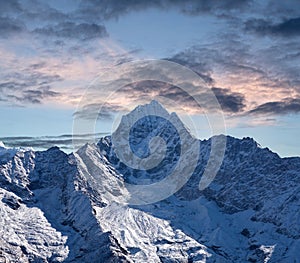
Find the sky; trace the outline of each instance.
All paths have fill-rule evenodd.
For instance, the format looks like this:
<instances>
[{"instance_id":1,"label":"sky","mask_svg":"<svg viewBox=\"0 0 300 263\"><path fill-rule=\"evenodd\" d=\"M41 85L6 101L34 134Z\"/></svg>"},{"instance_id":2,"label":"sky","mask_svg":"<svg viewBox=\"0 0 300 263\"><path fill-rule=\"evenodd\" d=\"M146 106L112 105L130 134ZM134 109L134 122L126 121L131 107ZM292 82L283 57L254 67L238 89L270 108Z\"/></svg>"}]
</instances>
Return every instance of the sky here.
<instances>
[{"instance_id":1,"label":"sky","mask_svg":"<svg viewBox=\"0 0 300 263\"><path fill-rule=\"evenodd\" d=\"M95 133L99 136L111 133L121 115L140 104L149 102L153 99L165 98L165 107L170 111L175 111L184 119L189 118L194 125L192 129L198 138L204 139L213 135L203 113L194 102L192 96L169 84L148 82L132 83L110 97L105 90L98 89L97 100L82 101L87 91L100 75L119 65L133 61L151 59L163 60L179 64L196 72L215 95L221 107L227 134L240 138L252 137L264 147L268 147L283 157L300 156L300 141L298 137L300 125L300 4L298 0L282 1L223 0L151 1L68 0L42 1L38 0L8 1L0 0L0 116L1 122L0 139L10 146L31 145L38 148L49 147L55 144L67 149L71 145L74 119L88 121L96 114ZM86 135L78 136L78 143L85 141ZM205 106L210 102L203 96ZM102 113L98 117L100 103ZM196 86L193 92L198 91Z\"/></svg>"}]
</instances>

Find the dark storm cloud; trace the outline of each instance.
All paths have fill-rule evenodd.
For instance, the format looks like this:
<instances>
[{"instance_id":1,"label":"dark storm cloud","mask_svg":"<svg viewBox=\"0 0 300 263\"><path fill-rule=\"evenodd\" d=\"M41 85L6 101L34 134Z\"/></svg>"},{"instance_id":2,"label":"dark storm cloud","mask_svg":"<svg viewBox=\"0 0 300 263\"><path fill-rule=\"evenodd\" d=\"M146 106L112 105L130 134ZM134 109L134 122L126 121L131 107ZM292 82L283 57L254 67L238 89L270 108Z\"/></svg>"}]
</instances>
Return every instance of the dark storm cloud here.
<instances>
[{"instance_id":1,"label":"dark storm cloud","mask_svg":"<svg viewBox=\"0 0 300 263\"><path fill-rule=\"evenodd\" d=\"M280 23L274 23L267 21L263 19L256 19L248 20L245 24L245 29L248 31L256 33L260 35L271 35L276 36L287 37L300 36L300 17L295 17L297 18L293 18L287 19Z\"/></svg>"},{"instance_id":2,"label":"dark storm cloud","mask_svg":"<svg viewBox=\"0 0 300 263\"><path fill-rule=\"evenodd\" d=\"M47 36L52 37L64 38L73 39L88 40L98 38L105 37L109 36L104 26L93 23L94 24L83 23L77 24L73 22L64 22L58 24L54 26L47 26L42 28L38 28L33 31L33 32L38 34Z\"/></svg>"},{"instance_id":3,"label":"dark storm cloud","mask_svg":"<svg viewBox=\"0 0 300 263\"><path fill-rule=\"evenodd\" d=\"M75 118L90 120L95 120L99 119L103 120L109 120L113 119L113 114L125 110L125 108L119 105L110 104L106 103L91 103L93 104L88 104L83 106L82 108L77 110L73 115L74 119Z\"/></svg>"},{"instance_id":4,"label":"dark storm cloud","mask_svg":"<svg viewBox=\"0 0 300 263\"><path fill-rule=\"evenodd\" d=\"M254 109L249 112L251 114L275 114L282 115L292 113L299 113L300 111L300 98L294 99L288 98L281 101L278 101L268 102L258 106Z\"/></svg>"}]
</instances>

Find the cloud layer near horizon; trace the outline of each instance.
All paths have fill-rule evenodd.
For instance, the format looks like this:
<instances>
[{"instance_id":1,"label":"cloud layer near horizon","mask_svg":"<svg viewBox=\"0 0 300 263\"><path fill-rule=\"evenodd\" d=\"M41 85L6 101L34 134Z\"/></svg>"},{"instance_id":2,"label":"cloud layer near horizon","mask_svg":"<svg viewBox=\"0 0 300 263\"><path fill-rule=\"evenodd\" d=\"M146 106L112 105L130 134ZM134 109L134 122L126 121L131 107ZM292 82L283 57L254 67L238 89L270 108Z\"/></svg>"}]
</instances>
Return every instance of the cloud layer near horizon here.
<instances>
[{"instance_id":1,"label":"cloud layer near horizon","mask_svg":"<svg viewBox=\"0 0 300 263\"><path fill-rule=\"evenodd\" d=\"M109 134L103 133L99 133L95 134L86 134L76 135L68 134L57 136L48 136L36 137L22 136L4 137L0 137L0 142L3 142L6 147L14 147L31 148L31 147L35 150L46 150L52 147L58 147L67 152L70 152L82 146L87 143L97 142L100 138Z\"/></svg>"}]
</instances>

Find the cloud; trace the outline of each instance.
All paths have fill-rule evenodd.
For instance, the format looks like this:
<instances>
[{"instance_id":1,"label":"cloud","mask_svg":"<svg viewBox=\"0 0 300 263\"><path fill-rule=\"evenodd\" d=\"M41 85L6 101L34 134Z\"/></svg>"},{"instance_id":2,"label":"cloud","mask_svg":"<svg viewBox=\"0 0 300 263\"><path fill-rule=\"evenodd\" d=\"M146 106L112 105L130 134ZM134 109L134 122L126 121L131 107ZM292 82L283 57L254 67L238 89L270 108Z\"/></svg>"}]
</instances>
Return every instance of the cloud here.
<instances>
[{"instance_id":1,"label":"cloud","mask_svg":"<svg viewBox=\"0 0 300 263\"><path fill-rule=\"evenodd\" d=\"M233 41L233 40L226 39L220 43L215 43L204 45L195 45L188 48L176 54L167 60L169 60L178 63L191 69L199 74L207 84L211 85L215 84L213 77L214 70L218 68L231 72L235 71L236 73L245 72L252 74L253 73L261 73L258 69L251 65L248 65L242 62L244 57L248 57L248 46L241 42L237 40ZM234 36L237 38L239 36Z\"/></svg>"},{"instance_id":2,"label":"cloud","mask_svg":"<svg viewBox=\"0 0 300 263\"><path fill-rule=\"evenodd\" d=\"M93 23L94 24L83 23L77 24L73 22L63 22L53 26L47 26L42 28L38 28L33 31L33 32L38 34L41 35L52 37L63 38L74 39L85 40L89 40L97 38L107 37L109 35L108 34L104 26Z\"/></svg>"},{"instance_id":3,"label":"cloud","mask_svg":"<svg viewBox=\"0 0 300 263\"><path fill-rule=\"evenodd\" d=\"M13 90L22 89L27 87L27 84L18 82L16 81L6 81L1 83L0 84L0 92L4 92L6 90Z\"/></svg>"},{"instance_id":4,"label":"cloud","mask_svg":"<svg viewBox=\"0 0 300 263\"><path fill-rule=\"evenodd\" d=\"M155 8L164 10L168 10L173 9L178 10L183 13L189 15L198 15L206 12L219 11L223 11L240 10L250 6L252 0L243 0L239 1L229 0L220 1L216 0L192 0L182 1L178 0L174 1L170 0L158 0L154 1L140 0L123 1L113 0L89 0L87 1L82 1L78 12L81 17L96 16L105 19L117 18L121 16L121 15L125 15L131 12L145 10L151 8Z\"/></svg>"},{"instance_id":5,"label":"cloud","mask_svg":"<svg viewBox=\"0 0 300 263\"><path fill-rule=\"evenodd\" d=\"M36 70L43 68L47 66L47 63L43 61L44 62L39 62L33 63L29 65L29 69Z\"/></svg>"},{"instance_id":6,"label":"cloud","mask_svg":"<svg viewBox=\"0 0 300 263\"><path fill-rule=\"evenodd\" d=\"M36 71L32 71L30 67L25 70L24 74L18 73L20 72L15 72L2 76L3 81L0 85L0 95L3 101L17 104L19 106L27 104L39 104L43 103L47 99L56 97L61 95L61 93L52 90L51 85L56 82L63 80L59 75L55 74L47 74Z\"/></svg>"},{"instance_id":7,"label":"cloud","mask_svg":"<svg viewBox=\"0 0 300 263\"><path fill-rule=\"evenodd\" d=\"M277 17L279 16L280 18L285 17L295 17L299 15L300 13L299 6L300 8L300 3L298 0L278 1L270 1L270 0L266 2L265 9L265 14L268 14L268 17Z\"/></svg>"},{"instance_id":8,"label":"cloud","mask_svg":"<svg viewBox=\"0 0 300 263\"><path fill-rule=\"evenodd\" d=\"M245 104L245 98L243 94L242 93L234 92L230 91L232 90L222 88L218 88L214 87L212 89L216 96L216 97L224 111L232 113L237 113L243 111L246 105Z\"/></svg>"},{"instance_id":9,"label":"cloud","mask_svg":"<svg viewBox=\"0 0 300 263\"><path fill-rule=\"evenodd\" d=\"M174 108L174 102L187 110L194 112L201 112L204 110L215 110L211 108L216 105L210 96L215 95L223 111L229 113L237 113L243 111L245 104L245 99L243 94L237 92L233 92L229 89L213 87L211 94L206 88L200 87L194 87L190 94L179 87L171 85L171 84L158 81L143 81L139 82L136 82L121 88L118 91L114 96L120 99L124 105L129 104L134 100L138 105L156 97L165 98L165 104L171 108ZM106 107L104 111L109 116L110 111L116 112L120 110L126 110L115 107ZM194 96L197 96L197 100L202 101L201 106L197 103ZM93 105L88 105L87 109L91 109ZM88 110L86 116L91 116ZM96 104L96 108L97 109L100 107Z\"/></svg>"},{"instance_id":10,"label":"cloud","mask_svg":"<svg viewBox=\"0 0 300 263\"><path fill-rule=\"evenodd\" d=\"M2 77L2 81L4 82L0 82L0 91L4 89L12 89L16 90L25 88L29 87L45 85L49 85L54 82L62 81L63 80L61 76L57 74L50 74L32 70L31 66L29 66L29 67L23 70L23 72L10 72L10 73L3 76Z\"/></svg>"},{"instance_id":11,"label":"cloud","mask_svg":"<svg viewBox=\"0 0 300 263\"><path fill-rule=\"evenodd\" d=\"M2 82L0 82L0 93L2 92L3 93L11 91L14 92L22 92L27 89L31 89L35 88L40 89L44 92L48 93L47 92L50 88L50 84L54 83L55 82L62 81L62 79L59 75L53 74L55 75L50 75L39 72L26 72L25 74L21 74L17 72L14 72L9 74L2 77Z\"/></svg>"},{"instance_id":12,"label":"cloud","mask_svg":"<svg viewBox=\"0 0 300 263\"><path fill-rule=\"evenodd\" d=\"M193 47L187 50L174 55L174 56L170 58L166 58L166 60L186 66L198 74L205 82L209 84L213 84L213 79L211 76L211 69L206 62L203 62L203 61L199 55L198 53L195 57L195 55L196 54L192 55L193 51Z\"/></svg>"},{"instance_id":13,"label":"cloud","mask_svg":"<svg viewBox=\"0 0 300 263\"><path fill-rule=\"evenodd\" d=\"M274 101L265 103L260 105L253 109L248 113L252 114L271 115L277 114L275 115L281 115L293 113L300 113L300 98L287 98L281 101Z\"/></svg>"},{"instance_id":14,"label":"cloud","mask_svg":"<svg viewBox=\"0 0 300 263\"><path fill-rule=\"evenodd\" d=\"M68 134L56 136L29 137L28 136L8 137L0 137L0 141L4 143L6 147L31 147L35 150L46 150L52 147L57 146L66 151L67 152L71 152L74 148L78 148L86 143L98 141L102 136L108 135L108 133L96 133L94 134Z\"/></svg>"},{"instance_id":15,"label":"cloud","mask_svg":"<svg viewBox=\"0 0 300 263\"><path fill-rule=\"evenodd\" d=\"M90 120L109 120L113 119L113 114L114 114L118 112L126 110L123 106L105 103L106 102L100 102L99 100L99 103L86 104L81 108L74 112L73 117L76 118Z\"/></svg>"},{"instance_id":16,"label":"cloud","mask_svg":"<svg viewBox=\"0 0 300 263\"><path fill-rule=\"evenodd\" d=\"M10 35L18 33L20 33L25 30L25 25L21 22L18 20L8 17L0 17L0 36L1 38L5 38Z\"/></svg>"},{"instance_id":17,"label":"cloud","mask_svg":"<svg viewBox=\"0 0 300 263\"><path fill-rule=\"evenodd\" d=\"M83 40L95 39L96 38L109 36L104 26L99 24L99 16L92 23L90 19L80 20L74 12L70 10L63 11L50 6L54 3L49 3L42 1L27 1L21 2L14 0L10 1L1 1L0 6L0 37L6 37L14 34L16 35L28 28L28 36L32 34L60 38ZM77 8L77 2L70 2L66 7L72 6L72 8Z\"/></svg>"},{"instance_id":18,"label":"cloud","mask_svg":"<svg viewBox=\"0 0 300 263\"><path fill-rule=\"evenodd\" d=\"M227 109L227 112L247 112L253 109L256 105L260 105L272 101L280 101L289 96L300 97L299 59L300 47L298 41L282 40L280 39L273 43L271 47L260 43L256 44L255 40L251 45L238 35L234 35L233 39L224 39L220 36L221 41L208 44L195 45L174 55L169 60L179 63L192 69L199 72L200 76L208 76L210 80L205 82L212 87L220 87L223 89L229 89L231 93L240 93L243 97L234 95L236 104L232 104L232 107L227 107L226 101L218 98L222 107ZM254 40L257 36L251 36ZM217 92L216 95L223 96Z\"/></svg>"},{"instance_id":19,"label":"cloud","mask_svg":"<svg viewBox=\"0 0 300 263\"><path fill-rule=\"evenodd\" d=\"M46 22L50 22L54 23L66 21L72 18L69 13L66 13L56 9L50 6L51 5L51 1L45 1L37 0L39 1L22 2L22 14L20 14L20 17L26 21L30 22L32 21L36 22L39 21Z\"/></svg>"},{"instance_id":20,"label":"cloud","mask_svg":"<svg viewBox=\"0 0 300 263\"><path fill-rule=\"evenodd\" d=\"M39 88L41 89L33 90L32 89L21 91L23 92L19 95L17 95L18 93L13 94L15 95L9 94L7 94L6 97L7 98L15 101L22 104L41 104L44 100L55 97L56 97L62 94L61 93L50 90L50 87L48 86L44 87Z\"/></svg>"},{"instance_id":21,"label":"cloud","mask_svg":"<svg viewBox=\"0 0 300 263\"><path fill-rule=\"evenodd\" d=\"M8 1L0 1L0 14L6 14L11 12L13 13L18 12L22 10L20 3L16 0L12 0Z\"/></svg>"},{"instance_id":22,"label":"cloud","mask_svg":"<svg viewBox=\"0 0 300 263\"><path fill-rule=\"evenodd\" d=\"M276 36L287 37L300 36L300 17L295 17L297 18L293 18L287 19L280 23L272 23L263 19L255 19L249 20L245 22L245 27L246 31L254 32L255 33L259 35L271 35Z\"/></svg>"},{"instance_id":23,"label":"cloud","mask_svg":"<svg viewBox=\"0 0 300 263\"><path fill-rule=\"evenodd\" d=\"M55 97L61 95L59 94L61 93L50 90L50 86L45 86L47 87L43 87L37 90L26 90L22 92L21 102L28 102L34 104L41 104L44 99Z\"/></svg>"},{"instance_id":24,"label":"cloud","mask_svg":"<svg viewBox=\"0 0 300 263\"><path fill-rule=\"evenodd\" d=\"M3 59L7 71L1 69L0 96L3 103L15 102L22 105L40 103L67 93L70 99L76 89L76 97L81 94L87 79L91 79L96 72L99 65L111 65L113 56L121 63L131 59L125 51L121 57L119 49L109 43L106 38L108 34L104 26L107 20L120 17L127 14L153 8L167 11L171 10L193 16L204 14L215 15L223 18L221 22L214 17L210 17L212 24L211 31L205 39L199 39L197 44L165 59L188 67L198 74L214 92L224 112L231 114L258 110L253 105L264 105L272 101L280 103L292 91L294 96L298 96L300 84L299 71L299 44L296 37L293 42L288 36L298 36L300 15L295 0L292 4L265 2L259 6L250 1L189 0L185 1L172 0L139 1L135 0L125 1L109 0L88 1L72 1L63 7L55 2L29 1L13 1L0 1L0 26L1 38L26 31L26 39L21 39L18 43L12 39L5 40L6 50L0 54L8 55L14 48L15 58L10 61ZM143 83L143 85L127 87L120 91L119 101L131 103L135 99L145 103L149 96L162 96L193 109L199 108L192 97L178 88L160 83ZM98 103L91 102L80 114L82 118L94 118L98 110ZM124 110L110 105L103 108L100 118L112 118L115 112ZM269 47L259 35L282 36ZM67 104L72 106L78 101L78 97ZM65 103L64 98L58 98L59 103ZM266 16L273 5L272 15ZM273 20L256 19L270 17ZM203 93L203 101L208 101ZM254 32L255 34L245 34L245 32ZM257 7L256 13L250 13ZM289 16L290 9L295 10ZM288 17L284 21L281 17ZM101 41L87 41L101 39ZM49 87L48 92L43 89ZM116 104L115 99L111 105ZM284 9L284 14L279 12Z\"/></svg>"}]
</instances>

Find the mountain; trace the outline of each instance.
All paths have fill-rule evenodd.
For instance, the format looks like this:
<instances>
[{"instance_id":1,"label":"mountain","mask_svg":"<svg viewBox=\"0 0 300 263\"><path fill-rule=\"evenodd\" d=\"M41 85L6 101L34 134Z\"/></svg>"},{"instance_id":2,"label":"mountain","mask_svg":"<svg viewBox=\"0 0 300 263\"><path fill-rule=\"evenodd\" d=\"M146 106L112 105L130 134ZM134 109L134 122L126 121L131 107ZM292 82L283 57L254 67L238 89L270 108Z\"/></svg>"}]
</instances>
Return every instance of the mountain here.
<instances>
[{"instance_id":1,"label":"mountain","mask_svg":"<svg viewBox=\"0 0 300 263\"><path fill-rule=\"evenodd\" d=\"M74 153L67 155L56 146L46 151L18 148L7 148L0 143L0 262L269 262L300 262L300 158L281 158L267 148L263 148L251 138L238 139L220 134L202 142L193 138L175 113L169 114L157 101L137 108L122 118L120 125L112 135L104 137L96 144L86 144ZM226 147L221 166L211 183L206 188L198 188L210 161L219 156L212 156L212 143L226 140Z\"/></svg>"}]
</instances>

